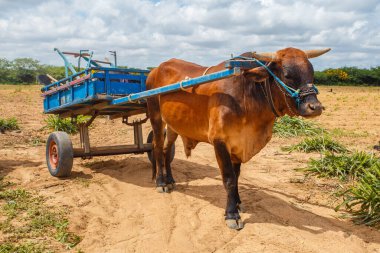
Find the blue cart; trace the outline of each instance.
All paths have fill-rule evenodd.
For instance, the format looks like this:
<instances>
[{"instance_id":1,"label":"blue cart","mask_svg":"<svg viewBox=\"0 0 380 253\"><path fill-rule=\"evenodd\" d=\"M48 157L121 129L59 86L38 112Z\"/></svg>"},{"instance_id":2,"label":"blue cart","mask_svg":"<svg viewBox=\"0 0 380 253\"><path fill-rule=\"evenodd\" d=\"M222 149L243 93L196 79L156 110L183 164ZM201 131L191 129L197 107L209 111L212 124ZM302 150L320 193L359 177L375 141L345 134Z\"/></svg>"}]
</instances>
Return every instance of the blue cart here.
<instances>
[{"instance_id":1,"label":"blue cart","mask_svg":"<svg viewBox=\"0 0 380 253\"><path fill-rule=\"evenodd\" d=\"M87 115L91 118L85 123L77 123L80 135L80 147L74 148L68 134L60 131L51 133L48 138L46 145L46 157L47 165L51 175L58 177L66 177L71 174L73 159L79 157L86 159L96 156L103 156L133 153L137 154L147 152L150 160L152 161L152 149L153 131L149 133L146 143L143 142L142 125L149 117L128 122L129 117L140 114L146 114L146 98L179 90L240 74L242 70L256 67L256 61L236 59L226 61L226 70L186 80L156 89L146 90L146 80L150 70L145 70L117 67L116 52L112 51L115 62L94 60L92 56L93 52L86 50L82 50L78 53L62 52L55 48L65 63L66 77L60 80L56 80L48 75L49 82L41 89L44 107L44 113L58 115L62 118L70 117L74 123L79 115ZM133 127L134 131L134 144L113 146L94 147L90 145L90 141L88 129L92 122L98 115L107 115L110 119L121 118L123 123ZM78 65L77 69L67 60L67 54L78 58ZM85 66L81 68L80 63L85 61ZM174 159L174 145L171 158Z\"/></svg>"}]
</instances>

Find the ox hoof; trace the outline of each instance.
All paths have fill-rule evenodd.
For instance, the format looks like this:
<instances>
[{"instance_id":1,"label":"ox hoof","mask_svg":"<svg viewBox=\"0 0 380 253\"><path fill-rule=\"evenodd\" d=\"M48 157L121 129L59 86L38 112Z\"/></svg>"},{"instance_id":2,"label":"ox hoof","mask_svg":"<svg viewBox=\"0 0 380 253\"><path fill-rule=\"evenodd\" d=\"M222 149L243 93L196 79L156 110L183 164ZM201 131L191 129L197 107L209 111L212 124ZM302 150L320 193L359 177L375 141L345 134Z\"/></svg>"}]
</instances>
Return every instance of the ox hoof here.
<instances>
[{"instance_id":1,"label":"ox hoof","mask_svg":"<svg viewBox=\"0 0 380 253\"><path fill-rule=\"evenodd\" d=\"M167 187L169 191L171 191L175 189L175 183L170 183L165 186Z\"/></svg>"},{"instance_id":2,"label":"ox hoof","mask_svg":"<svg viewBox=\"0 0 380 253\"><path fill-rule=\"evenodd\" d=\"M158 186L157 188L156 186L156 191L159 193L165 193L165 187L167 186Z\"/></svg>"},{"instance_id":3,"label":"ox hoof","mask_svg":"<svg viewBox=\"0 0 380 253\"><path fill-rule=\"evenodd\" d=\"M167 186L158 186L157 188L156 186L156 191L159 193L170 193L171 189Z\"/></svg>"},{"instance_id":4,"label":"ox hoof","mask_svg":"<svg viewBox=\"0 0 380 253\"><path fill-rule=\"evenodd\" d=\"M244 227L244 224L242 220L240 219L237 220L233 219L226 219L228 220L224 220L226 221L226 225L231 229L240 230Z\"/></svg>"},{"instance_id":5,"label":"ox hoof","mask_svg":"<svg viewBox=\"0 0 380 253\"><path fill-rule=\"evenodd\" d=\"M245 205L241 203L240 203L237 208L238 208L238 212L240 213L244 213L246 210Z\"/></svg>"}]
</instances>

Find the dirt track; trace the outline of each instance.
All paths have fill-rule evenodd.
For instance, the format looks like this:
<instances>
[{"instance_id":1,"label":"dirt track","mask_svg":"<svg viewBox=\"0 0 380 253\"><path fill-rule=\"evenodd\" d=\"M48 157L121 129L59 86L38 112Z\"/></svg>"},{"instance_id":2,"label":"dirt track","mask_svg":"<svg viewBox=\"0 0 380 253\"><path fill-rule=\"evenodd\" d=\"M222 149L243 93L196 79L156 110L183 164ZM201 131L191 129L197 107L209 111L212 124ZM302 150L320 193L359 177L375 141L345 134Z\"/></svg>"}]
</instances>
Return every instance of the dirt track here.
<instances>
[{"instance_id":1,"label":"dirt track","mask_svg":"<svg viewBox=\"0 0 380 253\"><path fill-rule=\"evenodd\" d=\"M14 86L0 87L0 117L14 116L20 119L21 133L0 134L0 170L12 181L19 183L25 188L37 190L43 195L49 197L49 204L67 207L71 213L70 217L71 230L82 236L84 240L76 247L86 252L342 252L380 252L380 232L367 227L354 225L348 220L341 219L331 207L335 206L334 199L331 195L335 187L333 182L314 178L305 181L302 173L296 172L293 168L302 167L309 158L319 155L281 152L280 147L299 140L274 138L262 152L242 167L240 186L241 197L246 209L242 216L246 227L240 231L231 231L225 225L223 216L226 197L211 146L202 143L195 149L190 159L185 158L180 139L176 144L177 151L173 164L174 176L177 182L176 190L170 194L160 194L156 192L151 181L151 167L146 155L125 155L87 160L75 159L72 177L64 181L51 177L45 166L45 145L33 146L38 137L46 139L48 132L39 130L43 125L42 102L38 95L38 87L30 87L19 90ZM380 89L346 88L333 88L335 93L327 92L330 88L323 87L321 91L321 99L327 109L317 121L329 129L340 128L346 131L355 131L341 137L342 142L352 147L367 151L380 140L380 103ZM102 118L97 120L90 134L94 144L118 144L131 141L132 129L123 126L119 120L111 121ZM146 135L150 129L147 124L144 129ZM76 135L73 143L79 143Z\"/></svg>"}]
</instances>

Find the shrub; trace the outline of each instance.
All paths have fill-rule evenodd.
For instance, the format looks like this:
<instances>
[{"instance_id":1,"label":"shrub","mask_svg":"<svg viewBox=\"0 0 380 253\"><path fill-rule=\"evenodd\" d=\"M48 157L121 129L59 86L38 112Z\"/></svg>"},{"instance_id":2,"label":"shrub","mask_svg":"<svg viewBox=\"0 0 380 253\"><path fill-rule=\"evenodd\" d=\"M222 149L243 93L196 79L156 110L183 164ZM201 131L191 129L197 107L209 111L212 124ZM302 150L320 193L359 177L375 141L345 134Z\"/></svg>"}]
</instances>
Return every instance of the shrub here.
<instances>
[{"instance_id":1,"label":"shrub","mask_svg":"<svg viewBox=\"0 0 380 253\"><path fill-rule=\"evenodd\" d=\"M69 134L74 134L78 132L78 129L77 124L84 123L88 120L89 117L80 115L76 118L76 123L74 122L69 118L61 118L56 115L49 115L47 119L45 120L46 124L46 128L47 128L53 131L63 131Z\"/></svg>"},{"instance_id":2,"label":"shrub","mask_svg":"<svg viewBox=\"0 0 380 253\"><path fill-rule=\"evenodd\" d=\"M324 130L315 124L297 117L283 116L276 121L274 125L273 132L278 136L287 138L288 137L293 137L301 135L312 135L321 134Z\"/></svg>"},{"instance_id":3,"label":"shrub","mask_svg":"<svg viewBox=\"0 0 380 253\"><path fill-rule=\"evenodd\" d=\"M348 73L341 69L329 69L325 71L325 72L328 78L332 79L330 80L343 81L348 80L349 76L348 77Z\"/></svg>"},{"instance_id":4,"label":"shrub","mask_svg":"<svg viewBox=\"0 0 380 253\"><path fill-rule=\"evenodd\" d=\"M18 122L16 118L12 117L13 118L5 119L1 119L0 117L0 132L2 132L12 130L19 130L20 128L18 124Z\"/></svg>"},{"instance_id":5,"label":"shrub","mask_svg":"<svg viewBox=\"0 0 380 253\"><path fill-rule=\"evenodd\" d=\"M356 86L361 85L380 85L380 68L378 65L377 67L373 67L369 69L360 69L357 67L344 67L336 69L327 69L323 71L315 71L314 76L316 84L340 85L352 85Z\"/></svg>"}]
</instances>

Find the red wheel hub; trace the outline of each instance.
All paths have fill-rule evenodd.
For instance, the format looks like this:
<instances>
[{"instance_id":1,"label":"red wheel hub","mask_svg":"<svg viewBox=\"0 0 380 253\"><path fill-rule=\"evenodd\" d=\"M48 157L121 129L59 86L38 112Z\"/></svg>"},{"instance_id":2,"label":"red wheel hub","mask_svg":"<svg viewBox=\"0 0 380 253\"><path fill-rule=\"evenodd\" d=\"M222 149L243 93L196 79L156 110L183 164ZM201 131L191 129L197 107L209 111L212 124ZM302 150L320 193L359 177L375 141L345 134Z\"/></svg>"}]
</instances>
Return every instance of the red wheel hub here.
<instances>
[{"instance_id":1,"label":"red wheel hub","mask_svg":"<svg viewBox=\"0 0 380 253\"><path fill-rule=\"evenodd\" d=\"M49 146L49 160L51 167L55 168L53 169L57 168L59 160L58 148L57 144L53 141L52 140Z\"/></svg>"}]
</instances>

